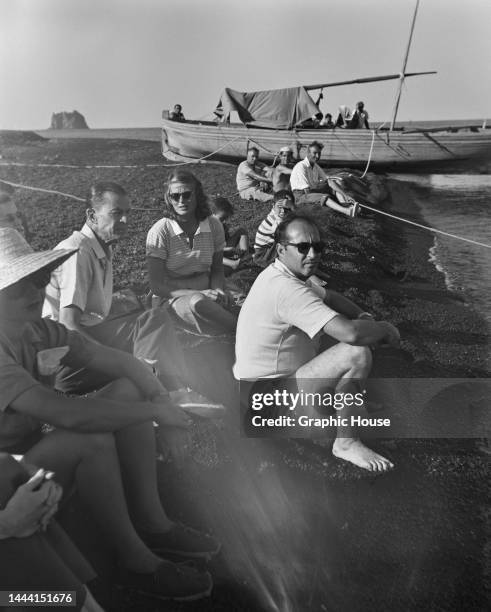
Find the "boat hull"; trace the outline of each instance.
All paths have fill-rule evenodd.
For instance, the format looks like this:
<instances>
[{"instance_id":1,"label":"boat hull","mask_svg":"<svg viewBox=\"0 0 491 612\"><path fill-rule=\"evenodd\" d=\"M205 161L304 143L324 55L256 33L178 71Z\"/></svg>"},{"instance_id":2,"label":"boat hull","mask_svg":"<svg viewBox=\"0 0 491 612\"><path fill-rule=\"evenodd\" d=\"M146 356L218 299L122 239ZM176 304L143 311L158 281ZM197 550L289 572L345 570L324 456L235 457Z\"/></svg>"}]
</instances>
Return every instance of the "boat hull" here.
<instances>
[{"instance_id":1,"label":"boat hull","mask_svg":"<svg viewBox=\"0 0 491 612\"><path fill-rule=\"evenodd\" d=\"M353 130L339 129L276 130L245 127L242 123L219 126L210 122L174 122L164 119L162 136L164 156L173 160L209 159L234 162L245 159L247 147L255 144L259 148L262 161L272 161L281 147L287 145L293 149L295 159L304 158L308 144L315 140L324 144L322 161L330 166L364 169L370 159L370 169L392 169L397 171L430 170L440 167L446 169L457 167L477 169L491 162L491 130L479 128L465 129L450 129L438 132Z\"/></svg>"}]
</instances>

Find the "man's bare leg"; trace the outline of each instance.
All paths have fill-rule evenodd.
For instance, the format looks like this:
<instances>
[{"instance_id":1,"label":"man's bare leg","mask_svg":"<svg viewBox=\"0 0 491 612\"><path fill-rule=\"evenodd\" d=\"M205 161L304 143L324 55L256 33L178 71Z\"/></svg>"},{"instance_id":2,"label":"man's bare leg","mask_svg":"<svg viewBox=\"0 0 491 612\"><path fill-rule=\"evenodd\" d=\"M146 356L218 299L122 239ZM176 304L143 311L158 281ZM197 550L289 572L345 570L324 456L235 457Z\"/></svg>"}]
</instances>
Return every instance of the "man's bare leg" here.
<instances>
[{"instance_id":1,"label":"man's bare leg","mask_svg":"<svg viewBox=\"0 0 491 612\"><path fill-rule=\"evenodd\" d=\"M295 377L300 390L307 392L326 392L334 386L337 393L355 393L359 392L371 369L371 351L366 347L354 346L343 343L339 343L324 351L297 370ZM337 427L337 435L332 451L335 456L350 462L361 468L371 471L384 472L393 467L392 462L365 446L355 434L354 430L350 425ZM339 416L346 418L349 424L351 416L357 414L357 408L354 406L346 407L339 412Z\"/></svg>"}]
</instances>

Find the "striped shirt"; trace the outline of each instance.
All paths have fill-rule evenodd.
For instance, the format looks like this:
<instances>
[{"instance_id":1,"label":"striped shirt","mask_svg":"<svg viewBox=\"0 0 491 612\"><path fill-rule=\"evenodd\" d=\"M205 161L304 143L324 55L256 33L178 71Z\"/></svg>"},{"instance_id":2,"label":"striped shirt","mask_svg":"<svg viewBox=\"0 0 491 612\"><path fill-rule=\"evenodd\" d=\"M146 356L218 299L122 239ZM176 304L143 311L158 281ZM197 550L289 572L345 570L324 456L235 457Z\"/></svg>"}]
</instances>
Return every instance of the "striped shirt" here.
<instances>
[{"instance_id":1,"label":"striped shirt","mask_svg":"<svg viewBox=\"0 0 491 612\"><path fill-rule=\"evenodd\" d=\"M255 237L254 250L259 251L264 249L270 246L274 240L274 233L281 220L276 214L273 208L259 226Z\"/></svg>"},{"instance_id":2,"label":"striped shirt","mask_svg":"<svg viewBox=\"0 0 491 612\"><path fill-rule=\"evenodd\" d=\"M148 232L146 244L146 253L148 257L154 257L164 261L170 277L175 279L209 273L214 254L223 250L225 246L224 230L219 220L212 216L208 216L205 220L201 221L194 235L192 249L190 246L188 238L177 221L167 218L163 218L155 223Z\"/></svg>"}]
</instances>

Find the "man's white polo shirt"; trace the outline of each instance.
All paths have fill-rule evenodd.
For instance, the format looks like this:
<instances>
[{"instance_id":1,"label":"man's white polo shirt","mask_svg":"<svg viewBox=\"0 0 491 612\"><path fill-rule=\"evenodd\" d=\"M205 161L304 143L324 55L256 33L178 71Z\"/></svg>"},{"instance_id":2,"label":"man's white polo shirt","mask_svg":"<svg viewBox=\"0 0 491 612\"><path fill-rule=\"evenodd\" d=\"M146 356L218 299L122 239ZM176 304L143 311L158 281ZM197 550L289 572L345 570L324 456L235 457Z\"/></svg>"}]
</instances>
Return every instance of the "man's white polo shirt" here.
<instances>
[{"instance_id":1,"label":"man's white polo shirt","mask_svg":"<svg viewBox=\"0 0 491 612\"><path fill-rule=\"evenodd\" d=\"M91 229L86 223L80 231L76 231L68 238L58 244L54 249L79 248L77 252L52 273L50 283L46 289L46 295L43 307L43 317L48 317L58 321L61 308L76 306L82 311L81 324L88 327L101 323L108 315L111 307L113 287L112 251L109 246L107 254Z\"/></svg>"},{"instance_id":2,"label":"man's white polo shirt","mask_svg":"<svg viewBox=\"0 0 491 612\"><path fill-rule=\"evenodd\" d=\"M327 176L319 165L316 164L312 167L307 157L295 165L290 176L290 183L292 191L297 190L302 190L311 188L315 186L315 184L322 180L326 180Z\"/></svg>"},{"instance_id":3,"label":"man's white polo shirt","mask_svg":"<svg viewBox=\"0 0 491 612\"><path fill-rule=\"evenodd\" d=\"M236 340L236 361L234 367L234 374L237 379L275 378L288 376L292 374L316 355L317 344L314 339L327 323L339 314L324 304L325 290L321 287L299 279L277 259L257 277L241 309L238 321Z\"/></svg>"}]
</instances>

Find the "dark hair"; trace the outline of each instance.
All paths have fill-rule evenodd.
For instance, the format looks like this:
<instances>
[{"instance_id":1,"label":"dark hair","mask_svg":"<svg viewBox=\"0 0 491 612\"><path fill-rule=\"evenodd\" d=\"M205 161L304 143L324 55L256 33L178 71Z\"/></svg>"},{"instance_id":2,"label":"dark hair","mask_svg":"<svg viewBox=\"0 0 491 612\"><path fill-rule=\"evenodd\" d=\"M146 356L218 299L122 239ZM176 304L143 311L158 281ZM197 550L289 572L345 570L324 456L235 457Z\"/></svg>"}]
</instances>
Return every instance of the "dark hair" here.
<instances>
[{"instance_id":1,"label":"dark hair","mask_svg":"<svg viewBox=\"0 0 491 612\"><path fill-rule=\"evenodd\" d=\"M233 216L234 210L232 203L228 199L224 198L226 197L216 196L212 202L211 207L214 213L220 212L224 212L230 216Z\"/></svg>"},{"instance_id":2,"label":"dark hair","mask_svg":"<svg viewBox=\"0 0 491 612\"><path fill-rule=\"evenodd\" d=\"M287 231L290 224L295 221L302 221L306 222L318 231L319 231L317 226L313 218L308 215L304 213L292 213L282 220L278 226L275 231L274 238L275 244L281 244L287 242Z\"/></svg>"},{"instance_id":3,"label":"dark hair","mask_svg":"<svg viewBox=\"0 0 491 612\"><path fill-rule=\"evenodd\" d=\"M332 120L332 114L330 113L326 113L325 115L325 119L326 118L330 117Z\"/></svg>"},{"instance_id":4,"label":"dark hair","mask_svg":"<svg viewBox=\"0 0 491 612\"><path fill-rule=\"evenodd\" d=\"M120 196L126 196L127 194L126 190L120 185L114 182L108 181L104 182L99 182L92 184L86 197L86 204L87 208L95 208L101 205L105 193L114 193Z\"/></svg>"},{"instance_id":5,"label":"dark hair","mask_svg":"<svg viewBox=\"0 0 491 612\"><path fill-rule=\"evenodd\" d=\"M259 156L259 150L256 146L252 146L247 149L247 155L248 153L248 152L252 150L256 151L256 152Z\"/></svg>"},{"instance_id":6,"label":"dark hair","mask_svg":"<svg viewBox=\"0 0 491 612\"><path fill-rule=\"evenodd\" d=\"M314 140L315 141L311 142L308 146L308 150L309 149L313 147L318 147L321 151L324 147L324 145L323 144L319 142Z\"/></svg>"},{"instance_id":7,"label":"dark hair","mask_svg":"<svg viewBox=\"0 0 491 612\"><path fill-rule=\"evenodd\" d=\"M208 217L211 213L208 202L201 183L194 174L186 170L178 169L172 172L168 178L164 195L164 216L168 217L174 220L178 219L169 197L170 188L171 182L181 182L193 187L197 205L195 213L197 220L201 222Z\"/></svg>"},{"instance_id":8,"label":"dark hair","mask_svg":"<svg viewBox=\"0 0 491 612\"><path fill-rule=\"evenodd\" d=\"M274 197L273 198L274 202L288 198L293 202L294 202L294 197L293 193L289 190L285 189L283 189L274 193Z\"/></svg>"}]
</instances>

